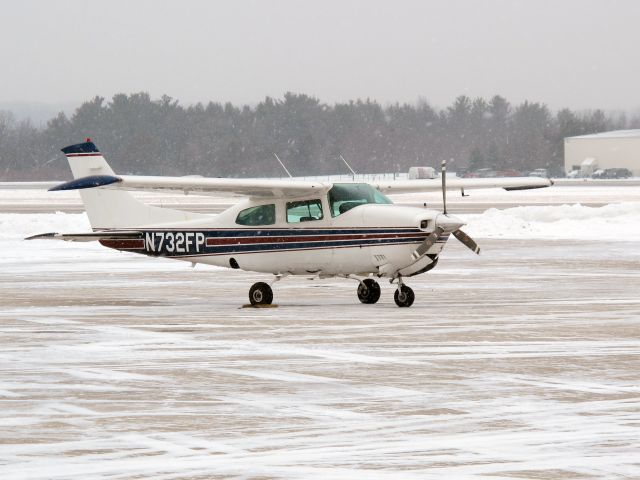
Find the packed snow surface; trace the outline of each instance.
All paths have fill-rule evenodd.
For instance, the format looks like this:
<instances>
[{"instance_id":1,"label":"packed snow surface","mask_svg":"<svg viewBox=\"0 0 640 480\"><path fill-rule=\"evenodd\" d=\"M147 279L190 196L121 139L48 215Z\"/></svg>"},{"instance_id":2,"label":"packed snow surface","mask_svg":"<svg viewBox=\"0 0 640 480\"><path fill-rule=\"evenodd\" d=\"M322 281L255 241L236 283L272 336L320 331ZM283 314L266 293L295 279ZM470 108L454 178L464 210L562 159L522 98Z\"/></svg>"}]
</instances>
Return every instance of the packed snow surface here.
<instances>
[{"instance_id":1,"label":"packed snow surface","mask_svg":"<svg viewBox=\"0 0 640 480\"><path fill-rule=\"evenodd\" d=\"M630 202L605 205L601 207L591 207L578 204L569 205L525 206L503 209L492 208L479 215L460 215L469 223L464 231L473 236L479 238L532 239L571 239L575 240L594 239L602 239L607 241L626 240L640 240L640 202Z\"/></svg>"},{"instance_id":2,"label":"packed snow surface","mask_svg":"<svg viewBox=\"0 0 640 480\"><path fill-rule=\"evenodd\" d=\"M165 480L235 478L316 479L509 479L640 478L640 299L639 201L620 194L605 206L536 205L465 215L467 232L478 239L484 253L476 257L452 238L435 270L406 280L416 293L415 306L400 310L393 302L394 287L381 281L382 297L376 305L359 304L354 280L286 279L273 285L277 309L244 309L250 284L270 276L202 266L192 269L186 263L116 252L96 244L21 240L25 236L47 232L83 232L90 228L85 214L0 214L0 479L5 480L131 479L150 478Z\"/></svg>"},{"instance_id":3,"label":"packed snow surface","mask_svg":"<svg viewBox=\"0 0 640 480\"><path fill-rule=\"evenodd\" d=\"M609 241L624 240L640 240L640 202L628 202L605 205L600 207L583 206L579 204L567 205L526 206L501 209L492 208L481 214L459 214L467 223L465 231L476 238L535 239L588 239L605 238ZM55 214L0 214L0 238L20 238L39 233L52 232L76 233L91 230L85 214L69 214L59 212Z\"/></svg>"}]
</instances>

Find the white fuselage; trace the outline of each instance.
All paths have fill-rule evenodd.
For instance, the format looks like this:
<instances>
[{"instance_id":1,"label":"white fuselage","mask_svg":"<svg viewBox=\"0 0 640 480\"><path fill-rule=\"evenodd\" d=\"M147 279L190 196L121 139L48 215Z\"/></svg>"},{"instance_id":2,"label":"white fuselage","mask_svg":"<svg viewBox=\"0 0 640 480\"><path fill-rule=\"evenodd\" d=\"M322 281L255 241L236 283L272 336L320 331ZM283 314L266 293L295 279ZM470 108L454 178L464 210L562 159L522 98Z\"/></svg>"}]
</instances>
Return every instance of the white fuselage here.
<instances>
[{"instance_id":1,"label":"white fuselage","mask_svg":"<svg viewBox=\"0 0 640 480\"><path fill-rule=\"evenodd\" d=\"M438 212L426 209L388 204L365 204L355 206L343 213L332 215L326 196L316 199L322 202L322 218L316 220L306 216L304 221L291 221L288 208L297 202L303 202L307 199L276 199L268 201L244 200L216 216L175 223L140 228L144 235L144 240L101 240L102 244L109 247L145 254L250 271L278 274L316 274L322 276L344 276L352 274L375 274L388 277L407 276L421 272L434 263L447 240L448 234L441 235L425 255L416 260L411 256L417 247L432 231ZM267 203L275 206L275 218L267 225L242 225L237 223L240 213Z\"/></svg>"}]
</instances>

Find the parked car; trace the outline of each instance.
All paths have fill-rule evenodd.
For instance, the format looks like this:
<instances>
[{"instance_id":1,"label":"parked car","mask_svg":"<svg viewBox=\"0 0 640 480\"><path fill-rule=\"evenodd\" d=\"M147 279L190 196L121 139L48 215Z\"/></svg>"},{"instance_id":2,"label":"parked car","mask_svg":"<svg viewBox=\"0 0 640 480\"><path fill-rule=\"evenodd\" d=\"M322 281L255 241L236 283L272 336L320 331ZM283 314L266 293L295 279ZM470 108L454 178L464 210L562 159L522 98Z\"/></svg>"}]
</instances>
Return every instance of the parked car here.
<instances>
[{"instance_id":1,"label":"parked car","mask_svg":"<svg viewBox=\"0 0 640 480\"><path fill-rule=\"evenodd\" d=\"M547 169L543 168L538 168L529 173L528 177L536 177L549 178L549 174Z\"/></svg>"},{"instance_id":2,"label":"parked car","mask_svg":"<svg viewBox=\"0 0 640 480\"><path fill-rule=\"evenodd\" d=\"M613 179L622 178L628 178L632 176L632 172L626 168L608 168L610 169L599 170L593 173L593 178Z\"/></svg>"},{"instance_id":3,"label":"parked car","mask_svg":"<svg viewBox=\"0 0 640 480\"><path fill-rule=\"evenodd\" d=\"M478 169L475 173L481 178L492 178L497 176L497 175L496 171L490 168L481 168L483 169Z\"/></svg>"},{"instance_id":4,"label":"parked car","mask_svg":"<svg viewBox=\"0 0 640 480\"><path fill-rule=\"evenodd\" d=\"M523 176L522 173L514 169L506 169L497 172L497 176L500 177L519 177Z\"/></svg>"}]
</instances>

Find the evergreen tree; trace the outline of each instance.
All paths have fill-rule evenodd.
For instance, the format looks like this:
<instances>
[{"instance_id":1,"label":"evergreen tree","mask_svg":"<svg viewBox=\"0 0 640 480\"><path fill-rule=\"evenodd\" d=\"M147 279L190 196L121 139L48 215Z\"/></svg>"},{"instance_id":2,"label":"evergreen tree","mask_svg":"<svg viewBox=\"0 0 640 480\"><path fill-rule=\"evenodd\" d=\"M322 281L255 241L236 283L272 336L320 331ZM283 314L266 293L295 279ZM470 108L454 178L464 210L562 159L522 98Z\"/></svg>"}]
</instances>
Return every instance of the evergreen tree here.
<instances>
[{"instance_id":1,"label":"evergreen tree","mask_svg":"<svg viewBox=\"0 0 640 480\"><path fill-rule=\"evenodd\" d=\"M370 99L328 105L311 96L288 92L279 100L268 97L255 106L212 103L184 107L167 95L154 100L146 92L117 94L109 101L97 96L81 105L70 117L61 113L50 120L44 128L36 128L29 121L17 122L9 112L0 112L0 180L68 178L68 169L59 152L61 147L92 137L118 172L138 174L272 177L284 174L272 155L277 153L296 176L343 173L346 169L338 156L343 155L358 172L387 172L406 171L413 165L439 166L441 159L455 159L451 167L457 170L482 168L530 170L541 167L562 171L564 137L615 129L640 127L640 117L610 116L601 110L579 113L564 109L553 115L544 104L525 102L513 108L505 98L495 94L490 100L459 95L449 107L437 111L423 99L415 104L393 104L385 107Z\"/></svg>"}]
</instances>

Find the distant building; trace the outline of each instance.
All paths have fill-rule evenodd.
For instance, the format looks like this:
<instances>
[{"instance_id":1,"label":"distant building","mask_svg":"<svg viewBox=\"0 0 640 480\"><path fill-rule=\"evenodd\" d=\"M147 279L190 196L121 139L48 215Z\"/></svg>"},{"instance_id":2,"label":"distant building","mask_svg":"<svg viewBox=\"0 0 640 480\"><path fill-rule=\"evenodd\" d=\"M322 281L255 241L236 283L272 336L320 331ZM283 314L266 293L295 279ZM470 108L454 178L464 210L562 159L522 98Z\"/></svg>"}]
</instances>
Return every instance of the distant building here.
<instances>
[{"instance_id":1,"label":"distant building","mask_svg":"<svg viewBox=\"0 0 640 480\"><path fill-rule=\"evenodd\" d=\"M408 174L408 179L433 179L438 177L438 173L436 171L433 167L410 167Z\"/></svg>"},{"instance_id":2,"label":"distant building","mask_svg":"<svg viewBox=\"0 0 640 480\"><path fill-rule=\"evenodd\" d=\"M564 147L565 169L567 173L575 170L621 168L627 168L636 176L640 176L640 130L620 130L587 135L564 138Z\"/></svg>"}]
</instances>

